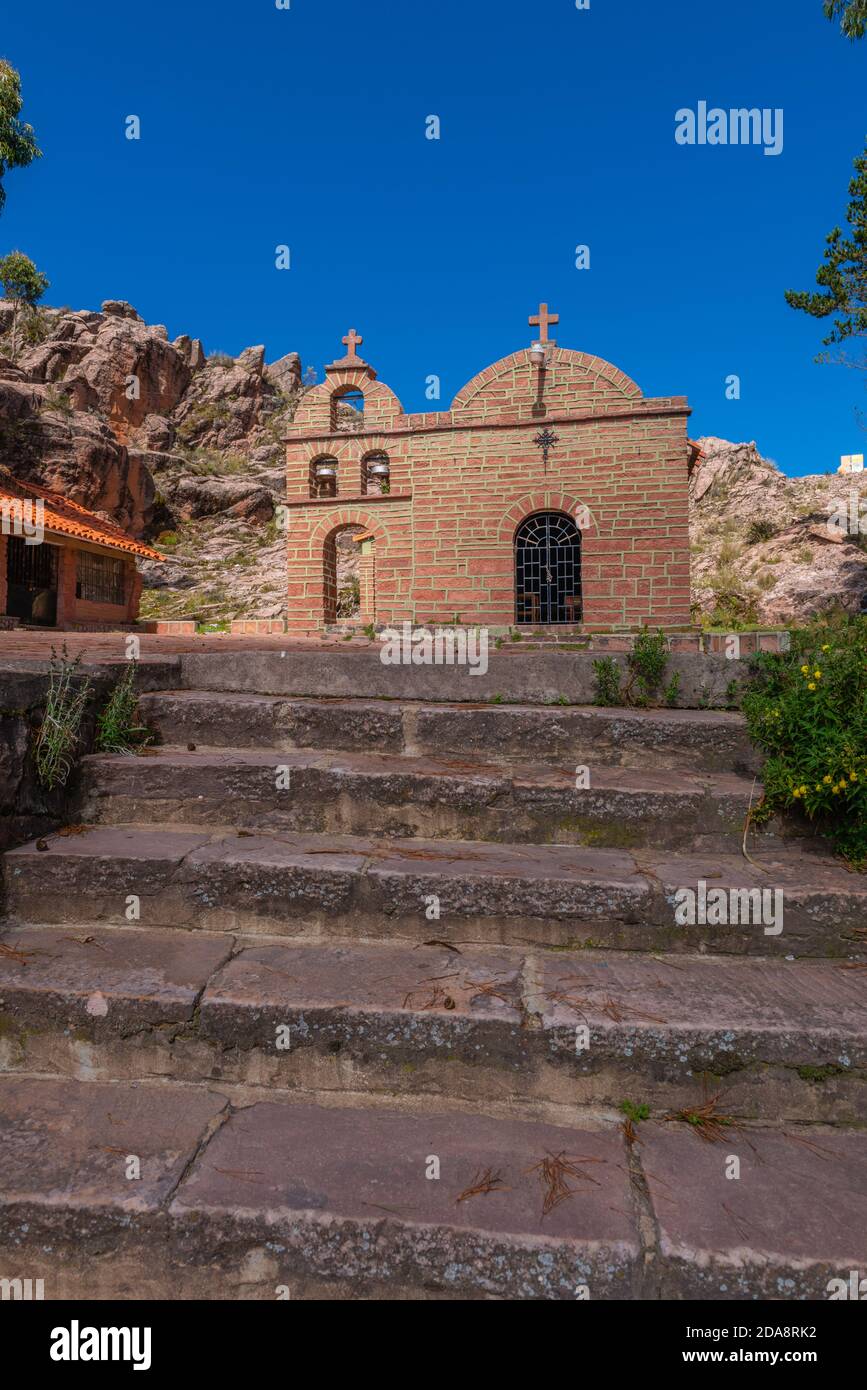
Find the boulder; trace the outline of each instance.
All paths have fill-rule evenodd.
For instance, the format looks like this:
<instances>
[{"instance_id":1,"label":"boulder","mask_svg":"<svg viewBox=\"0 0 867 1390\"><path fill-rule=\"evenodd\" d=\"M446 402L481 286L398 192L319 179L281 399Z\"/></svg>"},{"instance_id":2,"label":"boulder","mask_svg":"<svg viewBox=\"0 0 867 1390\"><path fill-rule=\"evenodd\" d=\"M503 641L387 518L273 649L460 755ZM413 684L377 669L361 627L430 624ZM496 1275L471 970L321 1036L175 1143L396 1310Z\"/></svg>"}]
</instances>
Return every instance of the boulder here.
<instances>
[{"instance_id":1,"label":"boulder","mask_svg":"<svg viewBox=\"0 0 867 1390\"><path fill-rule=\"evenodd\" d=\"M128 302L120 300L105 300L101 306L103 314L107 315L132 319L138 322L143 322L136 310Z\"/></svg>"},{"instance_id":2,"label":"boulder","mask_svg":"<svg viewBox=\"0 0 867 1390\"><path fill-rule=\"evenodd\" d=\"M264 371L266 377L283 395L290 395L298 391L301 383L301 359L298 353L292 352L265 366Z\"/></svg>"}]
</instances>

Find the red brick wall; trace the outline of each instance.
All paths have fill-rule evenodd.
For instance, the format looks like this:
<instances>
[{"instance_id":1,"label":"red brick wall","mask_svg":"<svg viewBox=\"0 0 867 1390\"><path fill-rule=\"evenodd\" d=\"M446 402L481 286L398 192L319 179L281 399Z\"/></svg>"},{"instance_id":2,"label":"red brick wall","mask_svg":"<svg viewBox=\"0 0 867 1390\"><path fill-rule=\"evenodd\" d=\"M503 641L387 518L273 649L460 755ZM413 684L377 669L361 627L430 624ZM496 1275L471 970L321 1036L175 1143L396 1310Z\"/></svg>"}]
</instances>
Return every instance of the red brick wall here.
<instances>
[{"instance_id":1,"label":"red brick wall","mask_svg":"<svg viewBox=\"0 0 867 1390\"><path fill-rule=\"evenodd\" d=\"M536 510L588 511L590 524L582 530L582 583L586 626L678 625L689 621L689 572L686 420L689 414L685 398L644 399L635 383L601 359L554 347L541 383L527 351L518 352L485 370L458 393L450 411L403 416L397 398L365 367L329 369L326 381L306 394L296 417L287 452L289 515L289 630L312 631L322 624L325 544L335 527L360 523L375 535L376 622L453 620L507 627L515 617L513 537L522 519ZM351 435L329 431L333 390L350 385L365 391L364 430ZM390 495L362 495L362 458L383 450L391 461ZM338 459L338 497L310 500L310 464L325 453ZM533 436L546 426L559 436L545 467Z\"/></svg>"},{"instance_id":2,"label":"red brick wall","mask_svg":"<svg viewBox=\"0 0 867 1390\"><path fill-rule=\"evenodd\" d=\"M124 555L124 602L120 605L93 602L76 598L77 567L76 558L79 547L73 542L63 542L53 536L47 543L55 545L57 552L57 606L56 625L60 628L69 627L75 623L112 623L123 624L134 622L137 618L143 579L137 569L134 557ZM7 587L7 537L0 532L0 616L6 613Z\"/></svg>"}]
</instances>

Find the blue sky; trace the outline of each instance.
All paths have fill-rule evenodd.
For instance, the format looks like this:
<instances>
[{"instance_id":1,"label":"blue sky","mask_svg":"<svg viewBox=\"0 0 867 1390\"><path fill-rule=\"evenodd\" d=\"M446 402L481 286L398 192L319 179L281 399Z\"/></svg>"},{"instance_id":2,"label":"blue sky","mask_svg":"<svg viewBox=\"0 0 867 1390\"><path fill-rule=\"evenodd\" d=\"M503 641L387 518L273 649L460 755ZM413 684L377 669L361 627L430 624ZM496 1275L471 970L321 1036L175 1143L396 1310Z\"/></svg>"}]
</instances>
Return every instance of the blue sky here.
<instances>
[{"instance_id":1,"label":"blue sky","mask_svg":"<svg viewBox=\"0 0 867 1390\"><path fill-rule=\"evenodd\" d=\"M293 0L288 11L267 0L118 4L116 0L46 0L3 15L0 50L22 73L26 118L35 126L45 158L9 176L0 250L24 249L52 279L46 302L96 308L105 297L128 298L146 319L201 338L209 352L265 343L269 360L295 349L317 370L343 351L339 338L353 325L365 335L363 352L410 410L428 409L426 377L442 377L442 406L483 366L530 341L527 316L542 299L561 314L557 341L614 361L650 395L687 394L693 409L690 432L753 440L788 473L823 472L867 443L854 409L867 403L858 373L814 363L824 325L785 306L785 288L811 288L828 230L844 217L853 160L867 137L867 40L851 45L822 15L821 0L660 0L593 0L585 12L565 0ZM720 107L784 108L784 149L776 158L755 147L676 145L675 112L703 100ZM577 244L590 245L591 270L575 270ZM275 246L291 247L291 270L275 269ZM426 116L441 120L440 141L425 139ZM125 139L125 119L141 119L141 140ZM725 399L729 374L741 379L741 400Z\"/></svg>"}]
</instances>

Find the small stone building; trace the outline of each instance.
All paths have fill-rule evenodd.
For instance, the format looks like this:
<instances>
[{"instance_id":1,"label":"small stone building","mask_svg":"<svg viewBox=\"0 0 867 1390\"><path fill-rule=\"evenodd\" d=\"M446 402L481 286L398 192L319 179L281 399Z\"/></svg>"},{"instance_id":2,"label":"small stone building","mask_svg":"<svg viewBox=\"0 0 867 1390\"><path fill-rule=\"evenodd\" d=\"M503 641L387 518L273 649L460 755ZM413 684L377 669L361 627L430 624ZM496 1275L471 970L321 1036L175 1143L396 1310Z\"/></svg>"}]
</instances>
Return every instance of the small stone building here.
<instances>
[{"instance_id":1,"label":"small stone building","mask_svg":"<svg viewBox=\"0 0 867 1390\"><path fill-rule=\"evenodd\" d=\"M136 569L136 557L162 559L156 551L127 535L122 529L67 498L33 484L23 483L5 472L0 474L0 628L32 625L68 629L113 629L136 621L143 579Z\"/></svg>"},{"instance_id":2,"label":"small stone building","mask_svg":"<svg viewBox=\"0 0 867 1390\"><path fill-rule=\"evenodd\" d=\"M558 320L544 304L529 323L540 330L535 342L487 367L459 391L449 410L406 415L394 393L356 353L362 339L352 330L343 340L347 354L327 367L325 380L303 395L288 437L288 627L293 633L315 632L339 620L338 555L343 534L352 530L360 540L356 619L359 624L454 623L500 627L578 627L589 630L689 623L688 467L696 450L687 439L688 406L685 397L647 398L621 370L595 356L557 346L548 331Z\"/></svg>"}]
</instances>

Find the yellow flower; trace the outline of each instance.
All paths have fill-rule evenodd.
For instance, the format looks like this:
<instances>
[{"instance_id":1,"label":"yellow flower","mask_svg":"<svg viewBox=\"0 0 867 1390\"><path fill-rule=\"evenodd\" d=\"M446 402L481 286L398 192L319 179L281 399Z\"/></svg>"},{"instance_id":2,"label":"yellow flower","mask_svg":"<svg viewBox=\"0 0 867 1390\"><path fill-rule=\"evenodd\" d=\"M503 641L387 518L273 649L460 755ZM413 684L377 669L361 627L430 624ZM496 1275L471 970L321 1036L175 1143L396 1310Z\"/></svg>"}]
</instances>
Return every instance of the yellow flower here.
<instances>
[{"instance_id":1,"label":"yellow flower","mask_svg":"<svg viewBox=\"0 0 867 1390\"><path fill-rule=\"evenodd\" d=\"M815 682L808 682L807 689L814 692L817 688Z\"/></svg>"},{"instance_id":2,"label":"yellow flower","mask_svg":"<svg viewBox=\"0 0 867 1390\"><path fill-rule=\"evenodd\" d=\"M833 786L831 790L833 795L839 795L839 787L835 785L836 786Z\"/></svg>"},{"instance_id":3,"label":"yellow flower","mask_svg":"<svg viewBox=\"0 0 867 1390\"><path fill-rule=\"evenodd\" d=\"M815 679L821 679L822 673L820 669L816 669L813 673Z\"/></svg>"},{"instance_id":4,"label":"yellow flower","mask_svg":"<svg viewBox=\"0 0 867 1390\"><path fill-rule=\"evenodd\" d=\"M822 784L818 783L820 784L816 784L815 790L819 793L822 789Z\"/></svg>"},{"instance_id":5,"label":"yellow flower","mask_svg":"<svg viewBox=\"0 0 867 1390\"><path fill-rule=\"evenodd\" d=\"M858 775L854 771L849 773L849 778L851 782L858 782Z\"/></svg>"},{"instance_id":6,"label":"yellow flower","mask_svg":"<svg viewBox=\"0 0 867 1390\"><path fill-rule=\"evenodd\" d=\"M801 669L801 673L805 675L809 675L809 667L806 665L802 665Z\"/></svg>"},{"instance_id":7,"label":"yellow flower","mask_svg":"<svg viewBox=\"0 0 867 1390\"><path fill-rule=\"evenodd\" d=\"M796 799L801 796L801 792L799 788L794 788L794 786L791 790L792 797Z\"/></svg>"},{"instance_id":8,"label":"yellow flower","mask_svg":"<svg viewBox=\"0 0 867 1390\"><path fill-rule=\"evenodd\" d=\"M829 644L824 644L821 649L824 653L830 650L830 648Z\"/></svg>"},{"instance_id":9,"label":"yellow flower","mask_svg":"<svg viewBox=\"0 0 867 1390\"><path fill-rule=\"evenodd\" d=\"M833 781L829 774L826 774L823 779L824 784L829 784Z\"/></svg>"}]
</instances>

